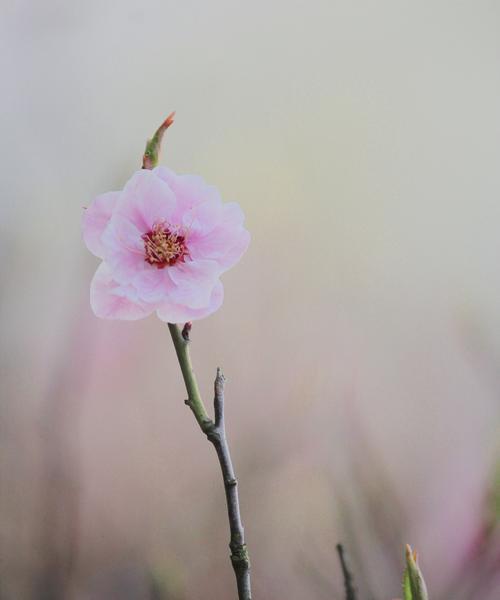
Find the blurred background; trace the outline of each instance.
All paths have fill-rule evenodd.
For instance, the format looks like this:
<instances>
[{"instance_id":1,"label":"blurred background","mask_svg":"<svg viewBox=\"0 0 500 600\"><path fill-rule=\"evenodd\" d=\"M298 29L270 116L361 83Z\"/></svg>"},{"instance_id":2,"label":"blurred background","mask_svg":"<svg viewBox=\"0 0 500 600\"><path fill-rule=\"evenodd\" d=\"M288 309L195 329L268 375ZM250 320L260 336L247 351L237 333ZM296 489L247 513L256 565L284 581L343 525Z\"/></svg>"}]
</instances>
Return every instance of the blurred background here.
<instances>
[{"instance_id":1,"label":"blurred background","mask_svg":"<svg viewBox=\"0 0 500 600\"><path fill-rule=\"evenodd\" d=\"M253 569L254 597L263 600L341 599L344 595L334 544L345 543L363 600L400 598L404 542L416 547L433 600L492 600L500 595L500 539L495 523L500 384L500 4L489 0L361 1L134 1L0 0L2 190L0 204L0 599L5 600L235 599L223 490L215 455L183 402L185 394L166 325L153 317L133 323L98 320L89 310L89 284L98 262L83 246L80 230L81 211L98 193L121 188L140 163L146 140L170 111L177 110L176 124L167 132L161 161L177 171L197 173L219 187L226 200L238 200L245 212L253 243L241 263L224 276L226 302L217 314L193 325L192 354L206 400L210 404L216 365L222 365L228 378L226 415Z\"/></svg>"}]
</instances>

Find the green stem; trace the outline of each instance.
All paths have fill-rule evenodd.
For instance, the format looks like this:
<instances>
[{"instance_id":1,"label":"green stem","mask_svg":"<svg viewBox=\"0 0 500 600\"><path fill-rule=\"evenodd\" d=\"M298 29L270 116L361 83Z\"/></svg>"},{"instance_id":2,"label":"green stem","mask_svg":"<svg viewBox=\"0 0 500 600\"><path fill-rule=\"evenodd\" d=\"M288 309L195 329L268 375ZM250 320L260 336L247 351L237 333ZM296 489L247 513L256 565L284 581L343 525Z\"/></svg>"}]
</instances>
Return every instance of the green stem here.
<instances>
[{"instance_id":1,"label":"green stem","mask_svg":"<svg viewBox=\"0 0 500 600\"><path fill-rule=\"evenodd\" d=\"M191 361L189 350L189 341L183 337L180 327L176 324L169 323L168 325L185 384L188 396L186 403L191 409L202 431L206 433L212 428L213 423L208 414L202 399Z\"/></svg>"}]
</instances>

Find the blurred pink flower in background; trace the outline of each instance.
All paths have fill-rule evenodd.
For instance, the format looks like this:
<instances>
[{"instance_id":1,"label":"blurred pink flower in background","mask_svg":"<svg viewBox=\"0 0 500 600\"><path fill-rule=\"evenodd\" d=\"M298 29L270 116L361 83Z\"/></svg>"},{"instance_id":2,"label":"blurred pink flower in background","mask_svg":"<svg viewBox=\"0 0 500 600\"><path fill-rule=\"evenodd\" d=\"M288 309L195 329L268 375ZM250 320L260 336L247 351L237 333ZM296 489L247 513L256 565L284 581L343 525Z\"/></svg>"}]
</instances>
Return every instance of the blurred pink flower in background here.
<instances>
[{"instance_id":1,"label":"blurred pink flower in background","mask_svg":"<svg viewBox=\"0 0 500 600\"><path fill-rule=\"evenodd\" d=\"M238 203L223 203L216 188L207 184L198 176L178 175L163 166L151 170L144 169L136 172L121 192L111 192L98 196L85 212L83 219L83 237L90 251L103 260L92 279L90 297L92 309L99 318L134 320L147 316L155 311L160 319L169 322L184 322L206 317L218 309L223 302L223 287L219 279L221 274L236 264L248 247L250 235L243 225L244 217Z\"/></svg>"}]
</instances>

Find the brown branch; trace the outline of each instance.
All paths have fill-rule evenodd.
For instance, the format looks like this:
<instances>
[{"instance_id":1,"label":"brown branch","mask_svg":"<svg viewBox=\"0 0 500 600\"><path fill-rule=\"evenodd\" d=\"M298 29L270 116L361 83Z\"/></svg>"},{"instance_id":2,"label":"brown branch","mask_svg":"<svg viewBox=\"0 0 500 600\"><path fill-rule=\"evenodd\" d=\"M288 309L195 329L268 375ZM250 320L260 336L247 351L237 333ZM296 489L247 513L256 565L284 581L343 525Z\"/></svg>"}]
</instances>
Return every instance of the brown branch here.
<instances>
[{"instance_id":1,"label":"brown branch","mask_svg":"<svg viewBox=\"0 0 500 600\"><path fill-rule=\"evenodd\" d=\"M346 600L356 600L357 596L357 592L354 583L354 579L350 570L347 560L345 551L341 543L336 546L340 562L344 580L345 593Z\"/></svg>"},{"instance_id":2,"label":"brown branch","mask_svg":"<svg viewBox=\"0 0 500 600\"><path fill-rule=\"evenodd\" d=\"M192 366L188 348L190 327L181 330L178 325L169 323L169 328L183 376L188 396L186 403L191 409L201 429L208 439L214 446L219 460L224 484L230 530L230 540L231 560L235 574L237 584L239 600L251 600L250 562L244 536L244 529L240 512L237 481L233 467L226 435L224 413L224 388L225 378L220 368L218 368L214 384L214 422L209 418L200 394Z\"/></svg>"},{"instance_id":3,"label":"brown branch","mask_svg":"<svg viewBox=\"0 0 500 600\"><path fill-rule=\"evenodd\" d=\"M238 492L238 485L231 458L225 430L224 409L224 390L225 378L220 368L218 368L214 384L214 406L215 422L207 433L207 437L215 447L221 468L225 490L230 531L230 539L231 559L237 582L239 598L243 600L251 600L250 567L250 562L244 536L244 529L240 512Z\"/></svg>"}]
</instances>

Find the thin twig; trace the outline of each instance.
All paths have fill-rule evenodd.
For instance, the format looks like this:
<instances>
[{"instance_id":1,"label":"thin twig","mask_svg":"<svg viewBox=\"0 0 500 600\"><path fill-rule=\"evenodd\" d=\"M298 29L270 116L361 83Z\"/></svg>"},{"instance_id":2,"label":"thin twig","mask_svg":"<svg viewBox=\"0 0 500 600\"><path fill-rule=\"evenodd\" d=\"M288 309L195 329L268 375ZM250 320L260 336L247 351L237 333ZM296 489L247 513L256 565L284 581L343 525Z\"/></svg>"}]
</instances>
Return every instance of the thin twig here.
<instances>
[{"instance_id":1,"label":"thin twig","mask_svg":"<svg viewBox=\"0 0 500 600\"><path fill-rule=\"evenodd\" d=\"M338 553L342 571L344 580L344 584L346 597L346 600L356 600L357 596L357 591L354 583L354 579L349 567L345 551L342 544L338 543L336 547Z\"/></svg>"},{"instance_id":2,"label":"thin twig","mask_svg":"<svg viewBox=\"0 0 500 600\"><path fill-rule=\"evenodd\" d=\"M183 376L188 396L186 403L191 409L201 429L215 448L221 468L224 483L230 532L230 540L231 560L235 574L237 584L239 600L251 600L250 563L244 536L244 530L240 513L237 481L232 463L225 430L224 409L224 388L225 378L220 368L218 368L214 384L214 414L215 422L210 419L204 405L192 366L189 351L189 328L181 330L178 325L168 323L169 328Z\"/></svg>"},{"instance_id":3,"label":"thin twig","mask_svg":"<svg viewBox=\"0 0 500 600\"><path fill-rule=\"evenodd\" d=\"M240 513L238 491L238 485L231 458L225 430L224 409L224 390L225 378L220 368L217 368L217 373L214 384L214 406L215 422L207 436L214 446L218 456L224 483L230 529L230 536L231 561L234 569L237 582L239 598L244 599L251 599L250 574L250 562L244 536L244 529Z\"/></svg>"}]
</instances>

